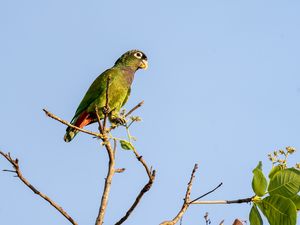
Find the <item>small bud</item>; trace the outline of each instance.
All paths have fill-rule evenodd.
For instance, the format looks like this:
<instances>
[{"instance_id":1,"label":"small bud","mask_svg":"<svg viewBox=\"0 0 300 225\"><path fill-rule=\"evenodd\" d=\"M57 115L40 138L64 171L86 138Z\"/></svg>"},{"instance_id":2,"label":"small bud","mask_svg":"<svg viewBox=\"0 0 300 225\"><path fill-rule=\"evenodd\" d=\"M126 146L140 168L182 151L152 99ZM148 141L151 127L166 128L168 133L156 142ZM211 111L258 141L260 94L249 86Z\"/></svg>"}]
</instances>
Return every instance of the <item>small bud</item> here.
<instances>
[{"instance_id":1,"label":"small bud","mask_svg":"<svg viewBox=\"0 0 300 225\"><path fill-rule=\"evenodd\" d=\"M131 136L131 138L133 141L137 141L137 138L133 136Z\"/></svg>"},{"instance_id":2,"label":"small bud","mask_svg":"<svg viewBox=\"0 0 300 225\"><path fill-rule=\"evenodd\" d=\"M280 149L279 152L282 156L283 155L286 153L284 151Z\"/></svg>"},{"instance_id":3,"label":"small bud","mask_svg":"<svg viewBox=\"0 0 300 225\"><path fill-rule=\"evenodd\" d=\"M110 142L102 142L101 145L104 146L108 144Z\"/></svg>"},{"instance_id":4,"label":"small bud","mask_svg":"<svg viewBox=\"0 0 300 225\"><path fill-rule=\"evenodd\" d=\"M286 148L286 149L289 154L293 154L296 150L294 147L289 146L287 147Z\"/></svg>"},{"instance_id":5,"label":"small bud","mask_svg":"<svg viewBox=\"0 0 300 225\"><path fill-rule=\"evenodd\" d=\"M274 159L270 154L269 159L271 162L274 162Z\"/></svg>"},{"instance_id":6,"label":"small bud","mask_svg":"<svg viewBox=\"0 0 300 225\"><path fill-rule=\"evenodd\" d=\"M120 113L120 116L124 116L126 112L125 108L124 110L123 108Z\"/></svg>"},{"instance_id":7,"label":"small bud","mask_svg":"<svg viewBox=\"0 0 300 225\"><path fill-rule=\"evenodd\" d=\"M141 117L137 116L131 116L130 118L132 121L139 122L141 121Z\"/></svg>"},{"instance_id":8,"label":"small bud","mask_svg":"<svg viewBox=\"0 0 300 225\"><path fill-rule=\"evenodd\" d=\"M136 119L137 123L138 122L142 121L141 117L137 116Z\"/></svg>"},{"instance_id":9,"label":"small bud","mask_svg":"<svg viewBox=\"0 0 300 225\"><path fill-rule=\"evenodd\" d=\"M274 156L277 156L279 154L277 153L279 152L275 151L273 152Z\"/></svg>"}]
</instances>

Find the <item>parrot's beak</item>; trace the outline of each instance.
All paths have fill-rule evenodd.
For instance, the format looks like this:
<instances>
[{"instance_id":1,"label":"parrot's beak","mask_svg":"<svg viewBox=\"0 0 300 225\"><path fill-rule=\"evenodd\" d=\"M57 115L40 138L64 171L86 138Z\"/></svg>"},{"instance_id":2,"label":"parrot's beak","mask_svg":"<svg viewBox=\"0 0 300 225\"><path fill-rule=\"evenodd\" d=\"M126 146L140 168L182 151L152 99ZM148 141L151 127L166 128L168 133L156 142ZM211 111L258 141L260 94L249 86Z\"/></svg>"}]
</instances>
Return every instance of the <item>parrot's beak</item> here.
<instances>
[{"instance_id":1,"label":"parrot's beak","mask_svg":"<svg viewBox=\"0 0 300 225\"><path fill-rule=\"evenodd\" d=\"M139 67L145 70L148 68L148 64L147 60L143 59Z\"/></svg>"}]
</instances>

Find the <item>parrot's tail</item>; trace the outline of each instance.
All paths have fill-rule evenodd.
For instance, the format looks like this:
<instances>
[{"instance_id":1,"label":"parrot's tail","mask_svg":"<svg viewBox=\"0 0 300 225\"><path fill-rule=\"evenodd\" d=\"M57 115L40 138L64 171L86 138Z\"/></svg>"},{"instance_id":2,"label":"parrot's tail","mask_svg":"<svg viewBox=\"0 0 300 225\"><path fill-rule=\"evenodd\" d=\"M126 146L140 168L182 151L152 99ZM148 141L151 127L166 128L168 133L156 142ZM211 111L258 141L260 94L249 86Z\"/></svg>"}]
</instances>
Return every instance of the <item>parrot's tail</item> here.
<instances>
[{"instance_id":1,"label":"parrot's tail","mask_svg":"<svg viewBox=\"0 0 300 225\"><path fill-rule=\"evenodd\" d=\"M71 120L71 124L73 124L78 127L81 128L82 128L87 125L96 121L90 114L84 111L80 115L75 117ZM64 137L64 141L66 142L70 142L76 135L79 131L73 128L69 127L66 129L66 133Z\"/></svg>"},{"instance_id":2,"label":"parrot's tail","mask_svg":"<svg viewBox=\"0 0 300 225\"><path fill-rule=\"evenodd\" d=\"M66 133L64 137L64 141L66 142L70 142L76 135L78 132L78 130L76 130L70 127L68 127L66 131Z\"/></svg>"}]
</instances>

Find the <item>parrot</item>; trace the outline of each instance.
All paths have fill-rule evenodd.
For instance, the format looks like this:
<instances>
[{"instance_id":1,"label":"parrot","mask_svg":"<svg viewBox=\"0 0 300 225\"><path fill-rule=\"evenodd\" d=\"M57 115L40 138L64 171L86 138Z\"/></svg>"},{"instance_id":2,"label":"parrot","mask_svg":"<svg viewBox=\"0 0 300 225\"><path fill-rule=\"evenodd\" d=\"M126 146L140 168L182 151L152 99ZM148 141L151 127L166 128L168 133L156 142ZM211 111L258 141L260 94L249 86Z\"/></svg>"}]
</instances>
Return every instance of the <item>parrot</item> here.
<instances>
[{"instance_id":1,"label":"parrot","mask_svg":"<svg viewBox=\"0 0 300 225\"><path fill-rule=\"evenodd\" d=\"M124 123L124 120L118 115L121 109L127 101L130 95L131 89L131 85L133 81L135 73L138 69L142 69L146 70L148 67L148 60L146 55L142 51L135 49L126 52L118 58L114 65L110 68L106 70L95 79L87 91L80 103L70 123L80 128L82 128L97 121L97 117L95 111L97 106L100 119L104 119L104 110L107 110L108 119L113 123L120 124ZM68 126L64 139L65 142L70 142L79 131ZM108 109L106 109L106 97L107 83L109 84L108 91ZM107 82L108 78L110 82Z\"/></svg>"}]
</instances>

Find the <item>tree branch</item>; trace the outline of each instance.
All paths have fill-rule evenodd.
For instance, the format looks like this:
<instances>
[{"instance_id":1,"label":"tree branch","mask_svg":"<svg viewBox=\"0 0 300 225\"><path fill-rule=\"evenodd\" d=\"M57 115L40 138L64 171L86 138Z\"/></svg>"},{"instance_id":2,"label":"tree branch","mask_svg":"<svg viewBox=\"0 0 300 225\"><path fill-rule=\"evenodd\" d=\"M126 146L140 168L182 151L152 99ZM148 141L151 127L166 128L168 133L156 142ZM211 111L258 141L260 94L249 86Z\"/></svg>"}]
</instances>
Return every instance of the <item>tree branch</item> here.
<instances>
[{"instance_id":1,"label":"tree branch","mask_svg":"<svg viewBox=\"0 0 300 225\"><path fill-rule=\"evenodd\" d=\"M189 204L233 204L248 203L252 201L253 197L251 197L249 198L240 199L234 200L218 200L202 201L194 201Z\"/></svg>"},{"instance_id":2,"label":"tree branch","mask_svg":"<svg viewBox=\"0 0 300 225\"><path fill-rule=\"evenodd\" d=\"M99 126L99 130L102 136L101 138L106 149L109 158L107 175L105 179L105 182L103 192L101 199L101 202L97 218L96 219L95 225L102 225L104 222L104 217L107 206L110 191L112 182L113 175L115 174L115 156L114 152L115 152L110 143L106 130L106 122L108 115L109 112L108 107L108 93L110 78L109 76L107 80L106 99L104 114L104 118L102 127L101 122L98 110L95 111L97 118Z\"/></svg>"},{"instance_id":3,"label":"tree branch","mask_svg":"<svg viewBox=\"0 0 300 225\"><path fill-rule=\"evenodd\" d=\"M135 208L139 203L145 193L150 190L155 179L156 172L154 169L151 173L151 171L148 167L144 159L139 154L135 148L133 148L133 151L135 155L138 160L143 166L144 167L149 179L147 183L145 185L141 190L136 198L134 202L123 217L114 225L119 225L126 221L131 214Z\"/></svg>"},{"instance_id":4,"label":"tree branch","mask_svg":"<svg viewBox=\"0 0 300 225\"><path fill-rule=\"evenodd\" d=\"M198 169L198 165L196 163L195 165L192 172L187 188L184 200L184 202L181 209L173 220L167 221L162 222L160 225L173 225L177 223L182 217L188 208L190 204L189 205L190 200L190 196L192 187L192 185L195 175L196 170Z\"/></svg>"},{"instance_id":5,"label":"tree branch","mask_svg":"<svg viewBox=\"0 0 300 225\"><path fill-rule=\"evenodd\" d=\"M202 198L211 193L218 189L218 188L222 186L223 183L220 183L217 187L210 191L206 193L195 199L188 203L191 204Z\"/></svg>"},{"instance_id":6,"label":"tree branch","mask_svg":"<svg viewBox=\"0 0 300 225\"><path fill-rule=\"evenodd\" d=\"M53 114L45 109L43 109L43 110L47 116L62 123L63 124L64 124L75 129L87 134L94 136L98 138L101 138L102 135L99 133L94 132L83 129L73 125L73 124L70 123L65 120L64 120Z\"/></svg>"},{"instance_id":7,"label":"tree branch","mask_svg":"<svg viewBox=\"0 0 300 225\"><path fill-rule=\"evenodd\" d=\"M22 173L19 167L19 162L17 158L15 159L11 158L10 153L5 154L1 150L0 153L6 160L10 162L15 170L16 171L8 170L3 170L5 171L14 172L16 173L18 178L29 188L36 194L38 195L50 204L67 219L70 223L74 225L78 225L73 219L67 212L63 210L64 209L52 200L46 195L41 192L32 185L29 182L25 177L23 177Z\"/></svg>"},{"instance_id":8,"label":"tree branch","mask_svg":"<svg viewBox=\"0 0 300 225\"><path fill-rule=\"evenodd\" d=\"M133 112L144 104L144 101L142 101L139 103L126 114L125 113L125 118L132 114Z\"/></svg>"},{"instance_id":9,"label":"tree branch","mask_svg":"<svg viewBox=\"0 0 300 225\"><path fill-rule=\"evenodd\" d=\"M110 190L112 182L113 175L115 174L115 168L114 170L115 164L115 160L114 153L106 133L104 133L102 139L106 149L109 158L107 175L105 179L105 183L101 200L101 202L98 215L96 220L95 225L102 225L104 222L104 217L107 206ZM105 126L104 129L105 131Z\"/></svg>"},{"instance_id":10,"label":"tree branch","mask_svg":"<svg viewBox=\"0 0 300 225\"><path fill-rule=\"evenodd\" d=\"M103 126L104 130L105 130L107 118L108 118L109 106L109 90L110 78L111 80L110 76L107 77L106 90L106 100L104 110L103 109L104 113Z\"/></svg>"}]
</instances>

